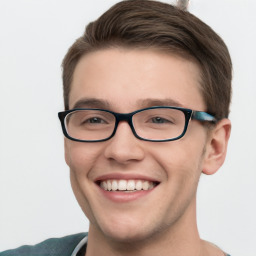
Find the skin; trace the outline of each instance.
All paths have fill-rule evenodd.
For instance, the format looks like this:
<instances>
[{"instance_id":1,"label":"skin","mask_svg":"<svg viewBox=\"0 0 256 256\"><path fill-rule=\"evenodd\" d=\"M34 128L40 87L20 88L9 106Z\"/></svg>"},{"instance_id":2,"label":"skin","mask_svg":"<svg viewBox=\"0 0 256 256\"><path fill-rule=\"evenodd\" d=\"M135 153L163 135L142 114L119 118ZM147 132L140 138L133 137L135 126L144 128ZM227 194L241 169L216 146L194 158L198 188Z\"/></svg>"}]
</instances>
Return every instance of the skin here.
<instances>
[{"instance_id":1,"label":"skin","mask_svg":"<svg viewBox=\"0 0 256 256\"><path fill-rule=\"evenodd\" d=\"M182 139L170 142L147 142L135 138L127 122L121 122L114 137L108 141L95 143L82 143L65 139L65 158L70 170L71 185L78 202L90 222L88 245L86 255L168 255L183 256L214 255L224 255L219 249L200 239L197 228L196 219L196 193L198 183L201 173L212 174L216 172L222 164L225 158L230 129L230 121L223 118L210 133L203 124L197 121L191 121L186 134ZM206 111L206 106L200 92L200 70L196 64L182 58L155 50L113 48L101 50L87 54L80 60L75 70L69 100L70 110L76 106L105 108L117 112L126 113L154 105L171 103L195 110ZM147 179L158 181L159 185L146 195L127 202L117 202L110 200L103 195L102 191L94 181L103 175L110 175L120 177L136 177L140 174ZM88 98L94 100L84 104L80 103Z\"/></svg>"}]
</instances>

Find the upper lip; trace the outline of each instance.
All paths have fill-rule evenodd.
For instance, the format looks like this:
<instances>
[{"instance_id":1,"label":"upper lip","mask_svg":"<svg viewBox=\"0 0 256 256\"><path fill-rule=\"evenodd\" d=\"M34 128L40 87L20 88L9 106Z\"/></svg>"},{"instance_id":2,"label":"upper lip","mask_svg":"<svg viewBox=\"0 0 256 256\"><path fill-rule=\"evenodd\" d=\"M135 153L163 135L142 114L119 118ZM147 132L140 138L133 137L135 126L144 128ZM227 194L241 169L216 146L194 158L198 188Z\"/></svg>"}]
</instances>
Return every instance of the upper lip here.
<instances>
[{"instance_id":1,"label":"upper lip","mask_svg":"<svg viewBox=\"0 0 256 256\"><path fill-rule=\"evenodd\" d=\"M94 182L97 182L107 180L142 180L155 182L160 183L160 181L146 175L138 174L119 173L109 173L111 174L106 174L99 176L96 178L95 178Z\"/></svg>"}]
</instances>

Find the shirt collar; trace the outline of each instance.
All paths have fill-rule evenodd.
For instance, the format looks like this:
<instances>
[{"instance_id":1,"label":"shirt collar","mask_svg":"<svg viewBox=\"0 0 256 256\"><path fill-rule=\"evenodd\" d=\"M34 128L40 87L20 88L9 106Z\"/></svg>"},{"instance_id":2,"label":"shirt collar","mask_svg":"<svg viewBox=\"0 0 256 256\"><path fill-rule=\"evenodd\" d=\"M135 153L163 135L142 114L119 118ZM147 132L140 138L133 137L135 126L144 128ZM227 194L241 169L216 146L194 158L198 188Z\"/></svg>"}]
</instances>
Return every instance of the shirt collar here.
<instances>
[{"instance_id":1,"label":"shirt collar","mask_svg":"<svg viewBox=\"0 0 256 256\"><path fill-rule=\"evenodd\" d=\"M76 256L77 254L83 246L87 243L88 239L88 236L87 236L83 238L78 244L73 251L71 255L72 256Z\"/></svg>"}]
</instances>

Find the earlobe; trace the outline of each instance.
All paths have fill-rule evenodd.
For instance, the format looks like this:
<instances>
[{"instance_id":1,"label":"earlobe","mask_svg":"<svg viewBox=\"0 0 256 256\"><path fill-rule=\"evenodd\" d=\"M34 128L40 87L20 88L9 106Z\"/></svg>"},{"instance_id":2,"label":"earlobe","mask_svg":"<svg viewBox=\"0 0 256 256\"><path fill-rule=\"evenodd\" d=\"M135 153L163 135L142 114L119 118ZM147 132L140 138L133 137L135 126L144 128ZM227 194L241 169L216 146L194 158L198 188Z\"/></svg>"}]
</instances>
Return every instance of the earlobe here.
<instances>
[{"instance_id":1,"label":"earlobe","mask_svg":"<svg viewBox=\"0 0 256 256\"><path fill-rule=\"evenodd\" d=\"M211 132L209 136L210 136L207 144L206 149L204 161L203 170L202 172L205 174L210 175L214 174L220 168L224 162L226 156L228 141L230 136L231 128L231 123L229 119L222 119L222 120L218 122L216 126Z\"/></svg>"}]
</instances>

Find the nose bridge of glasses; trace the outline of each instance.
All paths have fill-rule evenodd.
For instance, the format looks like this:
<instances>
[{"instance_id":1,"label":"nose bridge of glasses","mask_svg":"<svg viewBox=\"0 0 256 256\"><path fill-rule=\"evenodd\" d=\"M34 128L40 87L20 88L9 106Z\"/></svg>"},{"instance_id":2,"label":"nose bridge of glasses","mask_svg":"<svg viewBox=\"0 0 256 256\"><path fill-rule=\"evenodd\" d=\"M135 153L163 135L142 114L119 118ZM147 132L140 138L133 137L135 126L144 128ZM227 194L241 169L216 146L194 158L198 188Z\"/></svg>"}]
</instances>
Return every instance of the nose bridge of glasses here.
<instances>
[{"instance_id":1,"label":"nose bridge of glasses","mask_svg":"<svg viewBox=\"0 0 256 256\"><path fill-rule=\"evenodd\" d=\"M137 112L134 112L130 113L116 113L114 114L116 119L116 123L114 133L115 134L118 127L119 122L123 122L121 121L127 122L130 127L131 130L135 137L137 137L132 121L132 119L133 115Z\"/></svg>"},{"instance_id":2,"label":"nose bridge of glasses","mask_svg":"<svg viewBox=\"0 0 256 256\"><path fill-rule=\"evenodd\" d=\"M119 123L119 122L123 121L127 122L132 130L133 132L134 130L132 123L132 117L134 113L129 113L125 114L121 113L115 113L116 121L116 129L117 127Z\"/></svg>"}]
</instances>

